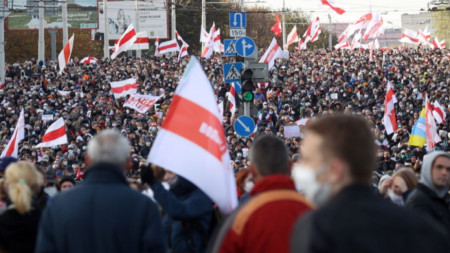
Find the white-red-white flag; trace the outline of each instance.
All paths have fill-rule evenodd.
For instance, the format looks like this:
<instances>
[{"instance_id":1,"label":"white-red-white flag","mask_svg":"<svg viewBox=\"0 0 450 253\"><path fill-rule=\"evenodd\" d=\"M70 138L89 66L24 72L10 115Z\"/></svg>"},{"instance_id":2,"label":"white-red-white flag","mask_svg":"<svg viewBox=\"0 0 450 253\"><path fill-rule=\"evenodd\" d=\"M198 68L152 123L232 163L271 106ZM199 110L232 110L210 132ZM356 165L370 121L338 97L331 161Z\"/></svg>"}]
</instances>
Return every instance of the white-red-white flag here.
<instances>
[{"instance_id":1,"label":"white-red-white flag","mask_svg":"<svg viewBox=\"0 0 450 253\"><path fill-rule=\"evenodd\" d=\"M282 33L281 22L279 17L278 14L275 14L276 19L276 23L272 26L271 30L275 35L275 37L279 37Z\"/></svg>"},{"instance_id":2,"label":"white-red-white flag","mask_svg":"<svg viewBox=\"0 0 450 253\"><path fill-rule=\"evenodd\" d=\"M345 10L341 8L339 8L336 4L334 0L321 0L322 5L328 7L329 9L340 15L344 14L345 12Z\"/></svg>"},{"instance_id":3,"label":"white-red-white flag","mask_svg":"<svg viewBox=\"0 0 450 253\"><path fill-rule=\"evenodd\" d=\"M321 32L320 22L319 21L319 17L317 17L310 23L308 28L303 36L304 37L306 37L306 42L314 42L319 39L318 38L318 37Z\"/></svg>"},{"instance_id":4,"label":"white-red-white flag","mask_svg":"<svg viewBox=\"0 0 450 253\"><path fill-rule=\"evenodd\" d=\"M445 122L446 114L445 109L440 105L438 101L435 101L432 108L432 113L434 117L435 118L437 123L440 124Z\"/></svg>"},{"instance_id":5,"label":"white-red-white flag","mask_svg":"<svg viewBox=\"0 0 450 253\"><path fill-rule=\"evenodd\" d=\"M184 44L186 44L188 47L189 45L189 44L185 42L177 30L176 33L176 38L180 41L181 41L182 46Z\"/></svg>"},{"instance_id":6,"label":"white-red-white flag","mask_svg":"<svg viewBox=\"0 0 450 253\"><path fill-rule=\"evenodd\" d=\"M129 49L130 50L148 50L149 48L149 39L146 31L144 31L136 34L136 40L131 46Z\"/></svg>"},{"instance_id":7,"label":"white-red-white flag","mask_svg":"<svg viewBox=\"0 0 450 253\"><path fill-rule=\"evenodd\" d=\"M97 58L88 56L89 57L84 57L81 61L81 63L86 64L97 64L98 60Z\"/></svg>"},{"instance_id":8,"label":"white-red-white flag","mask_svg":"<svg viewBox=\"0 0 450 253\"><path fill-rule=\"evenodd\" d=\"M348 37L350 37L356 30L360 30L368 27L371 22L373 18L372 12L368 12L362 16L356 21L353 24L350 31L349 29L349 32Z\"/></svg>"},{"instance_id":9,"label":"white-red-white flag","mask_svg":"<svg viewBox=\"0 0 450 253\"><path fill-rule=\"evenodd\" d=\"M202 27L201 26L200 38L200 42L207 43L209 39L209 33Z\"/></svg>"},{"instance_id":10,"label":"white-red-white flag","mask_svg":"<svg viewBox=\"0 0 450 253\"><path fill-rule=\"evenodd\" d=\"M437 132L437 128L434 116L433 115L433 109L429 102L428 97L426 97L425 102L425 119L426 125L425 123L426 129L427 145L426 149L427 151L431 151L434 146L441 141L442 141L438 133Z\"/></svg>"},{"instance_id":11,"label":"white-red-white flag","mask_svg":"<svg viewBox=\"0 0 450 253\"><path fill-rule=\"evenodd\" d=\"M388 134L394 133L398 129L394 106L397 101L391 82L388 82L387 87L385 104L384 115L384 124L387 135Z\"/></svg>"},{"instance_id":12,"label":"white-red-white flag","mask_svg":"<svg viewBox=\"0 0 450 253\"><path fill-rule=\"evenodd\" d=\"M267 50L262 57L259 62L260 63L266 63L268 64L268 68L269 70L273 67L275 59L276 59L282 56L283 54L283 52L278 44L275 37L273 39Z\"/></svg>"},{"instance_id":13,"label":"white-red-white flag","mask_svg":"<svg viewBox=\"0 0 450 253\"><path fill-rule=\"evenodd\" d=\"M299 51L302 50L306 50L307 48L307 42L304 42L300 37L298 43L298 44L296 48L295 49Z\"/></svg>"},{"instance_id":14,"label":"white-red-white flag","mask_svg":"<svg viewBox=\"0 0 450 253\"><path fill-rule=\"evenodd\" d=\"M59 73L62 73L70 60L71 55L73 48L74 38L74 34L73 34L62 50L58 56L59 67L60 69Z\"/></svg>"},{"instance_id":15,"label":"white-red-white flag","mask_svg":"<svg viewBox=\"0 0 450 253\"><path fill-rule=\"evenodd\" d=\"M444 40L440 41L439 42L438 38L435 38L431 44L430 43L430 47L432 47L434 49L444 49L446 45L445 46L445 42Z\"/></svg>"},{"instance_id":16,"label":"white-red-white flag","mask_svg":"<svg viewBox=\"0 0 450 253\"><path fill-rule=\"evenodd\" d=\"M380 35L384 33L383 18L382 20L381 14L377 13L375 13L364 34L364 41L368 41L367 40L372 38L376 38Z\"/></svg>"},{"instance_id":17,"label":"white-red-white flag","mask_svg":"<svg viewBox=\"0 0 450 253\"><path fill-rule=\"evenodd\" d=\"M159 38L156 38L155 43L155 56L158 57L159 55Z\"/></svg>"},{"instance_id":18,"label":"white-red-white flag","mask_svg":"<svg viewBox=\"0 0 450 253\"><path fill-rule=\"evenodd\" d=\"M116 43L114 47L114 50L111 56L111 59L115 59L121 52L124 52L128 50L133 44L137 39L136 32L133 25L131 23Z\"/></svg>"},{"instance_id":19,"label":"white-red-white flag","mask_svg":"<svg viewBox=\"0 0 450 253\"><path fill-rule=\"evenodd\" d=\"M423 31L419 30L418 33L418 35L419 43L424 45L428 45L431 37L430 32L428 30L428 25Z\"/></svg>"},{"instance_id":20,"label":"white-red-white flag","mask_svg":"<svg viewBox=\"0 0 450 253\"><path fill-rule=\"evenodd\" d=\"M226 95L226 96L230 104L229 106L229 110L232 114L232 116L234 116L236 112L236 95L234 82L233 84L232 82L229 93L228 91Z\"/></svg>"},{"instance_id":21,"label":"white-red-white flag","mask_svg":"<svg viewBox=\"0 0 450 253\"><path fill-rule=\"evenodd\" d=\"M51 147L68 143L64 121L65 120L61 117L53 123L47 130L42 138L42 139L41 143L36 146L37 148L46 147Z\"/></svg>"},{"instance_id":22,"label":"white-red-white flag","mask_svg":"<svg viewBox=\"0 0 450 253\"><path fill-rule=\"evenodd\" d=\"M163 54L167 53L180 51L180 49L176 39L171 39L173 40L162 42L159 46L159 54Z\"/></svg>"},{"instance_id":23,"label":"white-red-white flag","mask_svg":"<svg viewBox=\"0 0 450 253\"><path fill-rule=\"evenodd\" d=\"M124 107L128 107L135 110L140 113L144 113L151 109L154 105L162 96L143 95L139 94L133 94L127 99L123 105Z\"/></svg>"},{"instance_id":24,"label":"white-red-white flag","mask_svg":"<svg viewBox=\"0 0 450 253\"><path fill-rule=\"evenodd\" d=\"M419 43L418 32L409 29L405 29L401 36L400 42L412 44L418 45Z\"/></svg>"},{"instance_id":25,"label":"white-red-white flag","mask_svg":"<svg viewBox=\"0 0 450 253\"><path fill-rule=\"evenodd\" d=\"M192 57L174 95L167 114L157 135L148 158L149 162L179 175L187 179L198 187L211 198L223 213L229 213L238 205L236 188L233 170L231 167L225 134L220 117L216 99L211 85L198 60Z\"/></svg>"},{"instance_id":26,"label":"white-red-white flag","mask_svg":"<svg viewBox=\"0 0 450 253\"><path fill-rule=\"evenodd\" d=\"M340 43L345 40L349 40L347 39L355 32L355 28L353 24L349 24L342 34L340 35L338 39L338 43Z\"/></svg>"},{"instance_id":27,"label":"white-red-white flag","mask_svg":"<svg viewBox=\"0 0 450 253\"><path fill-rule=\"evenodd\" d=\"M215 22L213 22L213 24L210 29L210 31L208 35L208 39L202 52L201 57L208 58L210 58L214 51L215 45L214 39L216 33Z\"/></svg>"},{"instance_id":28,"label":"white-red-white flag","mask_svg":"<svg viewBox=\"0 0 450 253\"><path fill-rule=\"evenodd\" d=\"M111 87L111 91L113 92L115 98L117 99L122 97L126 97L128 95L136 94L137 90L137 81L134 77L129 79L110 83Z\"/></svg>"},{"instance_id":29,"label":"white-red-white flag","mask_svg":"<svg viewBox=\"0 0 450 253\"><path fill-rule=\"evenodd\" d=\"M289 45L293 44L294 43L299 41L299 38L296 26L294 26L291 32L288 34L287 39L287 44L285 46L285 50L288 49Z\"/></svg>"},{"instance_id":30,"label":"white-red-white flag","mask_svg":"<svg viewBox=\"0 0 450 253\"><path fill-rule=\"evenodd\" d=\"M336 49L350 49L351 47L349 43L347 38L343 40L333 47Z\"/></svg>"},{"instance_id":31,"label":"white-red-white flag","mask_svg":"<svg viewBox=\"0 0 450 253\"><path fill-rule=\"evenodd\" d=\"M188 51L187 51L189 46L190 45L186 44L183 43L178 56L178 61L180 61L183 57L188 56Z\"/></svg>"},{"instance_id":32,"label":"white-red-white flag","mask_svg":"<svg viewBox=\"0 0 450 253\"><path fill-rule=\"evenodd\" d=\"M4 157L9 156L16 157L17 159L18 155L19 143L24 139L25 135L25 124L24 113L24 109L22 109L18 119L18 121L11 137L8 144L7 145L0 156L1 158Z\"/></svg>"}]
</instances>

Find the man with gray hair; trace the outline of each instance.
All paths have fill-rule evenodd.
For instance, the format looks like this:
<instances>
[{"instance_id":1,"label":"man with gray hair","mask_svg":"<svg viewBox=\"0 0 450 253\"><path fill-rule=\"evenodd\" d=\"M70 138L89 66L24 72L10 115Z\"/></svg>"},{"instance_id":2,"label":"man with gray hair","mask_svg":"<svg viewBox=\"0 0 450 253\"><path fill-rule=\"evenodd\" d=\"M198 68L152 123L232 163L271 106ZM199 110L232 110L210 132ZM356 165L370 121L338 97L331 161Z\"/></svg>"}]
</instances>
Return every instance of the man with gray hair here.
<instances>
[{"instance_id":1,"label":"man with gray hair","mask_svg":"<svg viewBox=\"0 0 450 253\"><path fill-rule=\"evenodd\" d=\"M130 152L130 145L127 139L114 130L106 130L99 133L89 142L86 159L88 167L84 183L55 197L48 205L42 216L40 225L36 252L103 252L107 253L118 252L165 252L164 234L159 213L155 204L148 198L128 186L124 173L131 167Z\"/></svg>"}]
</instances>

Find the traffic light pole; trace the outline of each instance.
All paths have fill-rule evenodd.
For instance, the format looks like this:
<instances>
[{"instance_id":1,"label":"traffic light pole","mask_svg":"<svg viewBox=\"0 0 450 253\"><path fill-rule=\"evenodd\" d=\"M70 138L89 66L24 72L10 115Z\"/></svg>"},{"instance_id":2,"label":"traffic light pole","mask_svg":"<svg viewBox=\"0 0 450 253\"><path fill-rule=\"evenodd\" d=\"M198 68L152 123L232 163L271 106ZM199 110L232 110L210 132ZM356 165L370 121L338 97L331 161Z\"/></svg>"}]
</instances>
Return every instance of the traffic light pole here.
<instances>
[{"instance_id":1,"label":"traffic light pole","mask_svg":"<svg viewBox=\"0 0 450 253\"><path fill-rule=\"evenodd\" d=\"M244 102L244 114L245 116L249 116L250 118L250 114L251 102Z\"/></svg>"}]
</instances>

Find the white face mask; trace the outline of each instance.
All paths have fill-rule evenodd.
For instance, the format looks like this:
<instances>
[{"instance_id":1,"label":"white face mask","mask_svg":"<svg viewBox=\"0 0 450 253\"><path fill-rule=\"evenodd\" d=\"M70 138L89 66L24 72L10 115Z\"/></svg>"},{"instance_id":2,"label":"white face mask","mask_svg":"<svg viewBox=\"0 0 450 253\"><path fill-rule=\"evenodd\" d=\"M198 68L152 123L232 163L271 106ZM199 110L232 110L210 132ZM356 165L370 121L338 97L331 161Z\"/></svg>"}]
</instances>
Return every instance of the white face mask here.
<instances>
[{"instance_id":1,"label":"white face mask","mask_svg":"<svg viewBox=\"0 0 450 253\"><path fill-rule=\"evenodd\" d=\"M46 187L44 188L44 192L48 194L50 198L51 197L54 197L57 193L57 188L54 186L48 186L50 187Z\"/></svg>"},{"instance_id":2,"label":"white face mask","mask_svg":"<svg viewBox=\"0 0 450 253\"><path fill-rule=\"evenodd\" d=\"M390 189L388 189L388 193L387 191L389 197L393 203L397 205L402 206L404 205L404 201L402 196L396 194Z\"/></svg>"},{"instance_id":3,"label":"white face mask","mask_svg":"<svg viewBox=\"0 0 450 253\"><path fill-rule=\"evenodd\" d=\"M322 184L317 181L317 176L324 171L322 169L316 170L297 164L293 168L292 172L292 176L295 182L297 190L305 195L306 198L318 206L324 205L331 197L331 184Z\"/></svg>"},{"instance_id":4,"label":"white face mask","mask_svg":"<svg viewBox=\"0 0 450 253\"><path fill-rule=\"evenodd\" d=\"M250 181L248 181L245 183L244 190L248 193L253 189L254 185L254 183Z\"/></svg>"}]
</instances>

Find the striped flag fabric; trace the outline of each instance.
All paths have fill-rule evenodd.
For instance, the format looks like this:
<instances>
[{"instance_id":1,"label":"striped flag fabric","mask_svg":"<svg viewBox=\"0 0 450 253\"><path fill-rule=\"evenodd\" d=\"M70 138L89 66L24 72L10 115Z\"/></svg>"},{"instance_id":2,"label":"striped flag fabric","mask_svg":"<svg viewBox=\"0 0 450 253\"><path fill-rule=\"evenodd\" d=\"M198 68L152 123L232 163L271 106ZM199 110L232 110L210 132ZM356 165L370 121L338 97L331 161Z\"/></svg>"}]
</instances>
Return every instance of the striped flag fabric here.
<instances>
[{"instance_id":1,"label":"striped flag fabric","mask_svg":"<svg viewBox=\"0 0 450 253\"><path fill-rule=\"evenodd\" d=\"M281 22L279 17L278 14L275 14L276 19L276 23L272 26L271 30L275 35L275 37L279 37L282 33Z\"/></svg>"},{"instance_id":2,"label":"striped flag fabric","mask_svg":"<svg viewBox=\"0 0 450 253\"><path fill-rule=\"evenodd\" d=\"M111 59L115 59L121 52L124 52L128 50L133 44L137 39L136 32L133 25L131 24L130 24L124 33L119 39L115 45L114 48L113 52L111 56Z\"/></svg>"},{"instance_id":3,"label":"striped flag fabric","mask_svg":"<svg viewBox=\"0 0 450 253\"><path fill-rule=\"evenodd\" d=\"M434 103L432 109L432 113L438 124L445 123L446 113L444 108L440 105L438 101L434 101Z\"/></svg>"},{"instance_id":4,"label":"striped flag fabric","mask_svg":"<svg viewBox=\"0 0 450 253\"><path fill-rule=\"evenodd\" d=\"M439 42L438 38L435 38L431 44L430 43L430 47L432 47L434 49L444 49L446 47L445 42L444 40L440 41Z\"/></svg>"},{"instance_id":5,"label":"striped flag fabric","mask_svg":"<svg viewBox=\"0 0 450 253\"><path fill-rule=\"evenodd\" d=\"M269 70L273 67L275 59L280 57L283 53L280 46L278 44L275 37L272 41L265 53L260 60L259 63L266 63L268 64L268 68Z\"/></svg>"},{"instance_id":6,"label":"striped flag fabric","mask_svg":"<svg viewBox=\"0 0 450 253\"><path fill-rule=\"evenodd\" d=\"M394 133L397 129L398 128L397 123L394 106L394 104L398 102L394 93L392 82L388 82L387 87L385 103L384 115L383 119L386 132L388 134Z\"/></svg>"},{"instance_id":7,"label":"striped flag fabric","mask_svg":"<svg viewBox=\"0 0 450 253\"><path fill-rule=\"evenodd\" d=\"M97 58L88 56L89 57L84 57L81 61L81 63L86 64L95 64L99 61L98 60Z\"/></svg>"},{"instance_id":8,"label":"striped flag fabric","mask_svg":"<svg viewBox=\"0 0 450 253\"><path fill-rule=\"evenodd\" d=\"M405 29L402 34L401 37L400 42L401 42L418 45L419 43L418 33L414 31L409 29Z\"/></svg>"},{"instance_id":9,"label":"striped flag fabric","mask_svg":"<svg viewBox=\"0 0 450 253\"><path fill-rule=\"evenodd\" d=\"M58 61L60 70L59 72L60 74L65 71L64 70L70 60L71 54L73 49L74 37L74 33L69 40L65 45L63 49L58 56Z\"/></svg>"},{"instance_id":10,"label":"striped flag fabric","mask_svg":"<svg viewBox=\"0 0 450 253\"><path fill-rule=\"evenodd\" d=\"M178 61L180 61L183 57L188 56L188 50L187 52L189 45L184 43L183 43L178 56Z\"/></svg>"},{"instance_id":11,"label":"striped flag fabric","mask_svg":"<svg viewBox=\"0 0 450 253\"><path fill-rule=\"evenodd\" d=\"M431 151L434 146L441 141L441 139L437 132L437 128L436 123L434 117L432 113L433 109L429 102L428 98L426 96L425 109L426 134L427 140L427 151Z\"/></svg>"},{"instance_id":12,"label":"striped flag fabric","mask_svg":"<svg viewBox=\"0 0 450 253\"><path fill-rule=\"evenodd\" d=\"M289 45L293 44L294 43L299 41L299 38L296 26L294 26L291 32L288 34L287 39L287 44L285 46L285 50L288 49Z\"/></svg>"},{"instance_id":13,"label":"striped flag fabric","mask_svg":"<svg viewBox=\"0 0 450 253\"><path fill-rule=\"evenodd\" d=\"M155 43L155 56L158 57L159 55L159 38L156 38Z\"/></svg>"},{"instance_id":14,"label":"striped flag fabric","mask_svg":"<svg viewBox=\"0 0 450 253\"><path fill-rule=\"evenodd\" d=\"M149 39L146 31L144 31L136 34L136 40L131 46L129 49L130 50L145 50L149 49Z\"/></svg>"},{"instance_id":15,"label":"striped flag fabric","mask_svg":"<svg viewBox=\"0 0 450 253\"><path fill-rule=\"evenodd\" d=\"M319 17L317 17L309 24L308 28L303 36L304 37L306 37L305 42L314 42L318 40L318 36L321 32Z\"/></svg>"},{"instance_id":16,"label":"striped flag fabric","mask_svg":"<svg viewBox=\"0 0 450 253\"><path fill-rule=\"evenodd\" d=\"M64 121L65 120L61 117L53 123L47 130L42 138L42 139L41 143L36 146L37 148L46 147L51 147L68 143Z\"/></svg>"},{"instance_id":17,"label":"striped flag fabric","mask_svg":"<svg viewBox=\"0 0 450 253\"><path fill-rule=\"evenodd\" d=\"M8 144L7 145L0 156L1 158L7 156L18 157L19 144L25 137L25 126L24 109L22 109L18 119L18 121L11 137Z\"/></svg>"},{"instance_id":18,"label":"striped flag fabric","mask_svg":"<svg viewBox=\"0 0 450 253\"><path fill-rule=\"evenodd\" d=\"M113 82L110 83L111 87L111 91L113 92L115 98L117 99L122 97L126 97L128 95L136 94L137 90L137 81L135 78L131 78L126 80L121 81Z\"/></svg>"},{"instance_id":19,"label":"striped flag fabric","mask_svg":"<svg viewBox=\"0 0 450 253\"><path fill-rule=\"evenodd\" d=\"M230 90L231 91L227 92L226 96L230 104L229 106L229 110L232 114L232 116L234 116L236 112L237 103L236 96L235 87L233 82L230 86Z\"/></svg>"},{"instance_id":20,"label":"striped flag fabric","mask_svg":"<svg viewBox=\"0 0 450 253\"><path fill-rule=\"evenodd\" d=\"M333 11L338 14L341 15L345 13L345 10L341 8L339 8L336 4L334 0L321 0L321 4L322 2L323 6L325 6L332 10Z\"/></svg>"},{"instance_id":21,"label":"striped flag fabric","mask_svg":"<svg viewBox=\"0 0 450 253\"><path fill-rule=\"evenodd\" d=\"M173 40L162 42L159 46L159 54L165 54L167 53L180 51L179 45L178 44L176 40L177 39L173 39Z\"/></svg>"}]
</instances>

